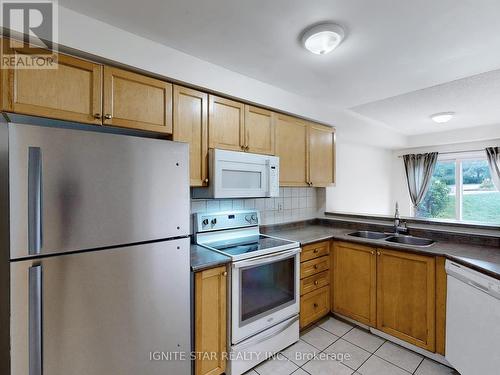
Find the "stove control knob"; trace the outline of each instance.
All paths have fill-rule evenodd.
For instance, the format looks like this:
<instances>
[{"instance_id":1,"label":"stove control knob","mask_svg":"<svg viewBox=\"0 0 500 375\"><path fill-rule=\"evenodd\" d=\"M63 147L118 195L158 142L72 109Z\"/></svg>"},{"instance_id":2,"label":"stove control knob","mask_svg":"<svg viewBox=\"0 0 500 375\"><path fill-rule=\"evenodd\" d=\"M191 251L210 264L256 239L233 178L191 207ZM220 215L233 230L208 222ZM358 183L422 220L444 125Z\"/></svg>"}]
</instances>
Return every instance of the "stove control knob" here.
<instances>
[{"instance_id":1,"label":"stove control knob","mask_svg":"<svg viewBox=\"0 0 500 375\"><path fill-rule=\"evenodd\" d=\"M249 215L247 215L246 214L245 219L248 223L251 223L252 219L253 218Z\"/></svg>"},{"instance_id":2,"label":"stove control knob","mask_svg":"<svg viewBox=\"0 0 500 375\"><path fill-rule=\"evenodd\" d=\"M215 218L214 217L211 221L211 224L214 225L217 223L217 219Z\"/></svg>"},{"instance_id":3,"label":"stove control knob","mask_svg":"<svg viewBox=\"0 0 500 375\"><path fill-rule=\"evenodd\" d=\"M254 213L251 217L251 219L253 222L257 222L257 217Z\"/></svg>"},{"instance_id":4,"label":"stove control knob","mask_svg":"<svg viewBox=\"0 0 500 375\"><path fill-rule=\"evenodd\" d=\"M209 220L208 219L204 219L202 222L203 227L204 226L207 226L209 224Z\"/></svg>"}]
</instances>

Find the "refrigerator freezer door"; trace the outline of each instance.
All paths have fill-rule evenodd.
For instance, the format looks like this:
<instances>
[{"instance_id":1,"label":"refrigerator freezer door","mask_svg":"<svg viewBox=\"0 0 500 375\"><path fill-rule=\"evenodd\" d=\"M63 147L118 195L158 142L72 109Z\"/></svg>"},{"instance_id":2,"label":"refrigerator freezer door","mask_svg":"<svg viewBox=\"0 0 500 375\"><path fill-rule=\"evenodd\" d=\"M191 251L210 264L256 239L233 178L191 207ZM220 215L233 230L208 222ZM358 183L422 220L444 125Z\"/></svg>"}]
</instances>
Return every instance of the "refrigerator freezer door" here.
<instances>
[{"instance_id":1,"label":"refrigerator freezer door","mask_svg":"<svg viewBox=\"0 0 500 375\"><path fill-rule=\"evenodd\" d=\"M116 246L154 240L185 236L189 234L189 178L188 145L170 141L65 129L15 124L9 124L10 208L11 259L54 253Z\"/></svg>"},{"instance_id":2,"label":"refrigerator freezer door","mask_svg":"<svg viewBox=\"0 0 500 375\"><path fill-rule=\"evenodd\" d=\"M183 374L189 375L191 370L189 358L190 344L190 288L189 239L185 238L135 246L50 257L40 259L11 262L11 337L12 375L41 374L38 369L43 365L43 374L58 375L107 375L112 374L129 375L146 374L150 375ZM163 354L185 352L188 356L186 360L168 360ZM158 355L151 352L159 352L164 356L158 361Z\"/></svg>"}]
</instances>

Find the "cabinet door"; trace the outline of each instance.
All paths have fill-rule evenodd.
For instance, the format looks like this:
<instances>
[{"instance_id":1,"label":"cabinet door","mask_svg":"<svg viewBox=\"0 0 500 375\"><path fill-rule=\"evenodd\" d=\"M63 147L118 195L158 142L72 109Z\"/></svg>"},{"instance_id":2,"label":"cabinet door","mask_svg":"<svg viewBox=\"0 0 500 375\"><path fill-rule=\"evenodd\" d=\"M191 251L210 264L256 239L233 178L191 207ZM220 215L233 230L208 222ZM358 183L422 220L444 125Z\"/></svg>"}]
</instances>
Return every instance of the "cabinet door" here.
<instances>
[{"instance_id":1,"label":"cabinet door","mask_svg":"<svg viewBox=\"0 0 500 375\"><path fill-rule=\"evenodd\" d=\"M435 258L407 253L387 250L379 250L377 265L377 328L382 331L420 347L433 352L435 347Z\"/></svg>"},{"instance_id":2,"label":"cabinet door","mask_svg":"<svg viewBox=\"0 0 500 375\"><path fill-rule=\"evenodd\" d=\"M308 159L307 124L301 120L288 116L278 115L276 122L276 155L280 157L280 186L308 186L309 177L308 174Z\"/></svg>"},{"instance_id":3,"label":"cabinet door","mask_svg":"<svg viewBox=\"0 0 500 375\"><path fill-rule=\"evenodd\" d=\"M166 82L128 71L106 66L104 70L104 124L121 127L164 133L172 133L172 85Z\"/></svg>"},{"instance_id":4,"label":"cabinet door","mask_svg":"<svg viewBox=\"0 0 500 375\"><path fill-rule=\"evenodd\" d=\"M206 186L208 182L208 95L202 92L180 86L174 86L173 109L173 140L183 142L189 143L190 147L190 186Z\"/></svg>"},{"instance_id":5,"label":"cabinet door","mask_svg":"<svg viewBox=\"0 0 500 375\"><path fill-rule=\"evenodd\" d=\"M329 313L330 307L330 289L328 285L324 287L316 290L306 294L301 297L300 304L300 328L303 328L314 322L318 320Z\"/></svg>"},{"instance_id":6,"label":"cabinet door","mask_svg":"<svg viewBox=\"0 0 500 375\"><path fill-rule=\"evenodd\" d=\"M333 128L321 125L311 124L309 128L309 179L313 186L324 187L332 185L335 177L334 172L335 165L334 164L335 160L334 149L335 131Z\"/></svg>"},{"instance_id":7,"label":"cabinet door","mask_svg":"<svg viewBox=\"0 0 500 375\"><path fill-rule=\"evenodd\" d=\"M245 105L245 145L246 151L253 153L275 155L275 114L271 111L249 105Z\"/></svg>"},{"instance_id":8,"label":"cabinet door","mask_svg":"<svg viewBox=\"0 0 500 375\"><path fill-rule=\"evenodd\" d=\"M244 104L242 103L212 95L209 95L209 147L237 151L244 151Z\"/></svg>"},{"instance_id":9,"label":"cabinet door","mask_svg":"<svg viewBox=\"0 0 500 375\"><path fill-rule=\"evenodd\" d=\"M102 66L83 60L63 55L58 55L58 64L56 69L2 69L2 106L4 111L70 121L94 124L101 124L102 92ZM21 50L10 49L5 41L3 53L17 56L22 54Z\"/></svg>"},{"instance_id":10,"label":"cabinet door","mask_svg":"<svg viewBox=\"0 0 500 375\"><path fill-rule=\"evenodd\" d=\"M333 273L334 285L334 311L341 314L356 320L366 325L375 326L376 320L376 253L374 248L348 243L338 242L334 244L334 269Z\"/></svg>"},{"instance_id":11,"label":"cabinet door","mask_svg":"<svg viewBox=\"0 0 500 375\"><path fill-rule=\"evenodd\" d=\"M198 358L195 362L195 375L216 375L224 373L226 368L226 363L223 353L227 352L226 343L226 304L227 282L227 272L225 266L207 270L195 274L195 351L198 353L207 353L202 358Z\"/></svg>"}]
</instances>

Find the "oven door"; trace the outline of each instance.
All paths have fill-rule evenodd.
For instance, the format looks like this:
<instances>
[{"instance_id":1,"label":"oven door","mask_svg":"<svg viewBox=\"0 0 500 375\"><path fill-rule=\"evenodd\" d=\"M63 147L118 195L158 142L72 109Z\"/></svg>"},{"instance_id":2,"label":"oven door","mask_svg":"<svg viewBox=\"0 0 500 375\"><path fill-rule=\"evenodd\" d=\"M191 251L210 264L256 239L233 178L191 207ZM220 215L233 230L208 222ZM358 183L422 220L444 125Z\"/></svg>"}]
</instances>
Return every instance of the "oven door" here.
<instances>
[{"instance_id":1,"label":"oven door","mask_svg":"<svg viewBox=\"0 0 500 375\"><path fill-rule=\"evenodd\" d=\"M299 258L300 248L289 250L253 259L235 262L232 267L232 344L236 344L299 313L299 282L300 262Z\"/></svg>"}]
</instances>

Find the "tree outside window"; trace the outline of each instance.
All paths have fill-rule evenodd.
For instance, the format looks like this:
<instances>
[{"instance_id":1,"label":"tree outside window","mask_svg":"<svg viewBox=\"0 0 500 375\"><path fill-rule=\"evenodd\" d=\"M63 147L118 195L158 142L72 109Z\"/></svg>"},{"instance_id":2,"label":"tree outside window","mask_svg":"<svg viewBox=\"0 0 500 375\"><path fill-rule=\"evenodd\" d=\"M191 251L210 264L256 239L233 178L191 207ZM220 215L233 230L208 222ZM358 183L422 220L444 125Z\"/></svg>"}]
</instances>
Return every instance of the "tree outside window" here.
<instances>
[{"instance_id":1,"label":"tree outside window","mask_svg":"<svg viewBox=\"0 0 500 375\"><path fill-rule=\"evenodd\" d=\"M431 180L429 189L424 199L418 207L416 217L443 219L448 219L489 224L500 224L500 193L493 184L486 157L481 155L461 154L448 159L440 157L437 163Z\"/></svg>"}]
</instances>

